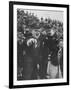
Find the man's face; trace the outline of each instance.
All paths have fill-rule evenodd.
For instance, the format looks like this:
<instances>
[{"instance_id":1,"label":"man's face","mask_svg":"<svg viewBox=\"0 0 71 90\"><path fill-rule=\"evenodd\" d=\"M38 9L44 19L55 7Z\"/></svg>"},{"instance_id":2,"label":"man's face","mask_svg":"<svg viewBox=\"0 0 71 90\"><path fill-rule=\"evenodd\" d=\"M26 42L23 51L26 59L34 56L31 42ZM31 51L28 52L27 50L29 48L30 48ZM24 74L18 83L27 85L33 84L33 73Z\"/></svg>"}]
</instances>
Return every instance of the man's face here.
<instances>
[{"instance_id":1,"label":"man's face","mask_svg":"<svg viewBox=\"0 0 71 90\"><path fill-rule=\"evenodd\" d=\"M42 33L43 35L47 35L46 31L43 31Z\"/></svg>"},{"instance_id":2,"label":"man's face","mask_svg":"<svg viewBox=\"0 0 71 90\"><path fill-rule=\"evenodd\" d=\"M63 47L63 41L60 41L59 44L60 47Z\"/></svg>"},{"instance_id":3,"label":"man's face","mask_svg":"<svg viewBox=\"0 0 71 90\"><path fill-rule=\"evenodd\" d=\"M55 33L56 32L52 29L50 32L50 34L52 37Z\"/></svg>"},{"instance_id":4,"label":"man's face","mask_svg":"<svg viewBox=\"0 0 71 90\"><path fill-rule=\"evenodd\" d=\"M19 42L20 46L23 42L23 39L20 39Z\"/></svg>"},{"instance_id":5,"label":"man's face","mask_svg":"<svg viewBox=\"0 0 71 90\"><path fill-rule=\"evenodd\" d=\"M37 39L40 37L40 32L38 31L33 31L33 37Z\"/></svg>"}]
</instances>

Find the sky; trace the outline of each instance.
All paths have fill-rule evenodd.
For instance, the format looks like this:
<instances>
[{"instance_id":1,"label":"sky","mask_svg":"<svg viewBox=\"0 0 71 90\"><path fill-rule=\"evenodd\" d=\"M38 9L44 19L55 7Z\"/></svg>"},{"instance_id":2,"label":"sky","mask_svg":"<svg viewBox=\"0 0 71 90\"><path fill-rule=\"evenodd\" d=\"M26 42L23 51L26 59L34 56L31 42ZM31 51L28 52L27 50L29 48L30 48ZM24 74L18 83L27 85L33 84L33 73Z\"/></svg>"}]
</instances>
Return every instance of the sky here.
<instances>
[{"instance_id":1,"label":"sky","mask_svg":"<svg viewBox=\"0 0 71 90\"><path fill-rule=\"evenodd\" d=\"M39 19L42 17L45 19L46 18L50 18L55 20L59 20L59 21L63 22L63 12L62 11L58 11L48 10L45 11L41 10L24 10L27 11L30 13L31 12L32 14L33 12L35 16L36 14Z\"/></svg>"}]
</instances>

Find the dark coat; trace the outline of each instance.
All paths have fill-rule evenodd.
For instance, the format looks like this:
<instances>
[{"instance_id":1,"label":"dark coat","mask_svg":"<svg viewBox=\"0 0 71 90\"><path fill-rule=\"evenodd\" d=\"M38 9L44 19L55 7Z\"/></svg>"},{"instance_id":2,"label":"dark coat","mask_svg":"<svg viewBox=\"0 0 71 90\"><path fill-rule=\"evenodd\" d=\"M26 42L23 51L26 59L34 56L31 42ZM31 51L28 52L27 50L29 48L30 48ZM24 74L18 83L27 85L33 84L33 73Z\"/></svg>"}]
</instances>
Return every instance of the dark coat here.
<instances>
[{"instance_id":1,"label":"dark coat","mask_svg":"<svg viewBox=\"0 0 71 90\"><path fill-rule=\"evenodd\" d=\"M48 40L48 47L51 53L51 63L56 66L57 64L58 66L58 51L59 49L57 45L58 45L58 41L54 38L54 40L51 36Z\"/></svg>"},{"instance_id":2,"label":"dark coat","mask_svg":"<svg viewBox=\"0 0 71 90\"><path fill-rule=\"evenodd\" d=\"M47 60L48 58L49 51L48 44L48 40L44 38L41 42L40 47L40 54L44 60Z\"/></svg>"},{"instance_id":3,"label":"dark coat","mask_svg":"<svg viewBox=\"0 0 71 90\"><path fill-rule=\"evenodd\" d=\"M62 75L63 77L63 48L62 50L60 60L60 67Z\"/></svg>"}]
</instances>

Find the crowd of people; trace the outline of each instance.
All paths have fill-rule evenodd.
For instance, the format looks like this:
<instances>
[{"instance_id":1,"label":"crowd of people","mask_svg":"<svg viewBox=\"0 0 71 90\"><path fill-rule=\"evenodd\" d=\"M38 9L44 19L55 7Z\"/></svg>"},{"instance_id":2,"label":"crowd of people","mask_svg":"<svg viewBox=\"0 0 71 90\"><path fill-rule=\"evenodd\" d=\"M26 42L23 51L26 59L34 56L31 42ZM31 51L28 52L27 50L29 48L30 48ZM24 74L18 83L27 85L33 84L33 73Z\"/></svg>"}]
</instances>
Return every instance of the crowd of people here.
<instances>
[{"instance_id":1,"label":"crowd of people","mask_svg":"<svg viewBox=\"0 0 71 90\"><path fill-rule=\"evenodd\" d=\"M18 9L17 12L17 79L20 80L28 80L43 79L60 78L64 77L63 76L63 22L61 22L57 20L53 20L49 18L45 18L45 20L42 16L40 20L36 15L33 14L35 13L30 13L27 11L21 10L23 9Z\"/></svg>"}]
</instances>

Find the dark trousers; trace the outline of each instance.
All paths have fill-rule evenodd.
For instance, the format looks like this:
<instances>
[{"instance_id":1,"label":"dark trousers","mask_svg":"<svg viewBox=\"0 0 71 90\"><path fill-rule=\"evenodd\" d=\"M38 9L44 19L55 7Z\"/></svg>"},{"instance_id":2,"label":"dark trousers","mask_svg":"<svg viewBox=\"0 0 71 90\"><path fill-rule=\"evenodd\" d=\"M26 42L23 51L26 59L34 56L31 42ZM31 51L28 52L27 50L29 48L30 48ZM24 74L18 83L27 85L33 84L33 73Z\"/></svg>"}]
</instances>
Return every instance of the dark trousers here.
<instances>
[{"instance_id":1,"label":"dark trousers","mask_svg":"<svg viewBox=\"0 0 71 90\"><path fill-rule=\"evenodd\" d=\"M39 73L40 79L45 79L47 74L47 68L48 62L48 58L42 57L42 58L39 65Z\"/></svg>"},{"instance_id":2,"label":"dark trousers","mask_svg":"<svg viewBox=\"0 0 71 90\"><path fill-rule=\"evenodd\" d=\"M60 59L60 67L62 75L63 78L63 54L62 57Z\"/></svg>"},{"instance_id":3,"label":"dark trousers","mask_svg":"<svg viewBox=\"0 0 71 90\"><path fill-rule=\"evenodd\" d=\"M26 56L24 57L23 68L23 78L24 80L28 80L37 79L37 62L38 64L37 60L38 61L37 57L30 56Z\"/></svg>"},{"instance_id":4,"label":"dark trousers","mask_svg":"<svg viewBox=\"0 0 71 90\"><path fill-rule=\"evenodd\" d=\"M45 79L47 73L47 69L48 59L43 57L42 58L38 56L26 56L24 57L23 68L23 79L26 80L34 80L38 78L38 75L40 79ZM39 64L39 69L37 68L37 64Z\"/></svg>"}]
</instances>

